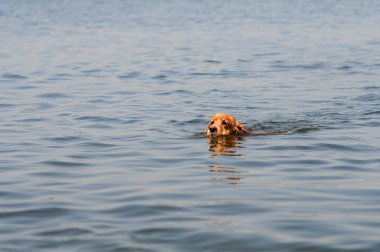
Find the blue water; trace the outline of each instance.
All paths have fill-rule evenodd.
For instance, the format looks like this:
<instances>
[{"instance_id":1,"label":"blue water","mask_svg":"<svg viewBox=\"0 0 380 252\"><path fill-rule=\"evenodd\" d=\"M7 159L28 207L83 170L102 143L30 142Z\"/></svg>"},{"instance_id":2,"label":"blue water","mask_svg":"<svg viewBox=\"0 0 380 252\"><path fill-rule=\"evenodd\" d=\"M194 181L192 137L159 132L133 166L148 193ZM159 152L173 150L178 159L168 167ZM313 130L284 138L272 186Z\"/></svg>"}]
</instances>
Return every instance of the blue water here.
<instances>
[{"instance_id":1,"label":"blue water","mask_svg":"<svg viewBox=\"0 0 380 252\"><path fill-rule=\"evenodd\" d=\"M276 1L213 0L195 1L100 1L92 0L70 1L10 1L0 0L0 251L380 251L380 2L375 0L349 1ZM207 139L202 133L213 114L219 112L231 113L251 130L275 130L283 133L277 135Z\"/></svg>"}]
</instances>

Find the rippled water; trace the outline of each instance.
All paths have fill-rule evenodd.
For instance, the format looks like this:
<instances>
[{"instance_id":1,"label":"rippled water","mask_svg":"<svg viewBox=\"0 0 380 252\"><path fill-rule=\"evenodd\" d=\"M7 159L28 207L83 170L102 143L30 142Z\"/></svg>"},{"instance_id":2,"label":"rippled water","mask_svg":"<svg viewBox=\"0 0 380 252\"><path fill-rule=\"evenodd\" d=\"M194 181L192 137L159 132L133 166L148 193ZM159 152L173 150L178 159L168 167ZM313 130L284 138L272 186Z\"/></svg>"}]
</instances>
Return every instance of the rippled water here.
<instances>
[{"instance_id":1,"label":"rippled water","mask_svg":"<svg viewBox=\"0 0 380 252\"><path fill-rule=\"evenodd\" d=\"M0 1L0 251L380 251L380 39L380 5L378 1L211 1L30 1ZM278 130L280 135L207 139L202 133L212 115L221 111L232 114L252 130Z\"/></svg>"}]
</instances>

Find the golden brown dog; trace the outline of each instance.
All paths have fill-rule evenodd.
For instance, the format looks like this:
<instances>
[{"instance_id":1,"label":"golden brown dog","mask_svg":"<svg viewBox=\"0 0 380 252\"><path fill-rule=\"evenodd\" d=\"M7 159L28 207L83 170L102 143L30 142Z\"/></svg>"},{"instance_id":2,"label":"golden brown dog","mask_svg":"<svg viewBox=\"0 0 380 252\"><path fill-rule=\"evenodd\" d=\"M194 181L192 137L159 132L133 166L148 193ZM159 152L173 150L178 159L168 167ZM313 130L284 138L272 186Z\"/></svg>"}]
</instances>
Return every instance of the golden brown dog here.
<instances>
[{"instance_id":1,"label":"golden brown dog","mask_svg":"<svg viewBox=\"0 0 380 252\"><path fill-rule=\"evenodd\" d=\"M248 131L244 126L244 125L238 122L237 121L234 117L228 114L218 113L213 116L207 127L204 133L208 136L222 136L237 135L241 135L247 133Z\"/></svg>"}]
</instances>

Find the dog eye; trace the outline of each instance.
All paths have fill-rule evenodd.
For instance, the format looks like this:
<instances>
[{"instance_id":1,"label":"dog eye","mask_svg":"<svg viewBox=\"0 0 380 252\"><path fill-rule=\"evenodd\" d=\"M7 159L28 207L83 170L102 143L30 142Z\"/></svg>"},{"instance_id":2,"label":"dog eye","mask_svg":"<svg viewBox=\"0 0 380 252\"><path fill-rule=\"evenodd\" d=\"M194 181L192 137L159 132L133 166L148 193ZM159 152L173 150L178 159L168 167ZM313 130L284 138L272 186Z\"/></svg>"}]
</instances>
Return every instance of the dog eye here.
<instances>
[{"instance_id":1,"label":"dog eye","mask_svg":"<svg viewBox=\"0 0 380 252\"><path fill-rule=\"evenodd\" d=\"M227 126L228 126L228 122L224 121L222 121L222 125Z\"/></svg>"}]
</instances>

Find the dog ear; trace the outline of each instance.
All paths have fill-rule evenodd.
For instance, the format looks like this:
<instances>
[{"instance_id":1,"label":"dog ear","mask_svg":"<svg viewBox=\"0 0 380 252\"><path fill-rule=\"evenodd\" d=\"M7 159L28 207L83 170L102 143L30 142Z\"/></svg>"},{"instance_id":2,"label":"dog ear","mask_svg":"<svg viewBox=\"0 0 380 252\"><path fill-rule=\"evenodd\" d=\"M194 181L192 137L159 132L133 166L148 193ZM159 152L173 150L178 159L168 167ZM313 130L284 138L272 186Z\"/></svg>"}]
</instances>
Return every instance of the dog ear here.
<instances>
[{"instance_id":1,"label":"dog ear","mask_svg":"<svg viewBox=\"0 0 380 252\"><path fill-rule=\"evenodd\" d=\"M236 124L236 130L237 134L240 134L248 132L248 131L244 126L244 125L238 122Z\"/></svg>"}]
</instances>

